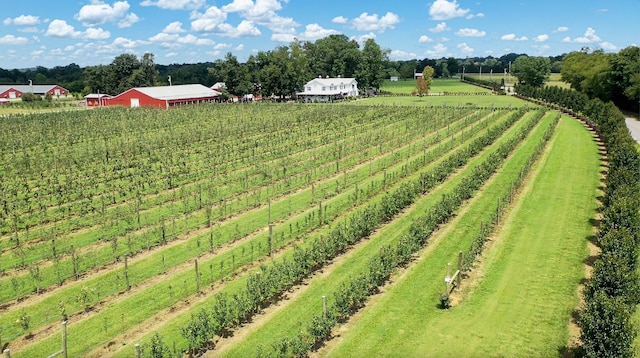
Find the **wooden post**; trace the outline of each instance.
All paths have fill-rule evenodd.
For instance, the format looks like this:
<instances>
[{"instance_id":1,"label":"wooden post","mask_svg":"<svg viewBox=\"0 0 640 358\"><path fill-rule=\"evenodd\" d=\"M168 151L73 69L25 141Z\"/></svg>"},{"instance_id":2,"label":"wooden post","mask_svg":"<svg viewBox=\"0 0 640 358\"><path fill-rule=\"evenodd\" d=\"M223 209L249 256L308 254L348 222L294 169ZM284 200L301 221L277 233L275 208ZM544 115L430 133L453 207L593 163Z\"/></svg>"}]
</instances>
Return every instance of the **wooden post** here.
<instances>
[{"instance_id":1,"label":"wooden post","mask_svg":"<svg viewBox=\"0 0 640 358\"><path fill-rule=\"evenodd\" d=\"M200 278L198 265L198 261L196 258L195 262L195 266L196 284L197 288L196 293L199 294L200 294Z\"/></svg>"},{"instance_id":2,"label":"wooden post","mask_svg":"<svg viewBox=\"0 0 640 358\"><path fill-rule=\"evenodd\" d=\"M141 352L140 345L141 344L137 343L135 345L135 354L136 358L140 358L141 356Z\"/></svg>"},{"instance_id":3,"label":"wooden post","mask_svg":"<svg viewBox=\"0 0 640 358\"><path fill-rule=\"evenodd\" d=\"M11 357L10 353L10 349L5 349L3 352L4 358L9 358Z\"/></svg>"},{"instance_id":4,"label":"wooden post","mask_svg":"<svg viewBox=\"0 0 640 358\"><path fill-rule=\"evenodd\" d=\"M64 358L68 358L67 341L67 322L66 320L62 322L62 357Z\"/></svg>"},{"instance_id":5,"label":"wooden post","mask_svg":"<svg viewBox=\"0 0 640 358\"><path fill-rule=\"evenodd\" d=\"M130 282L128 268L128 255L124 255L124 261L125 269L124 274L126 282L127 290L130 290L131 287Z\"/></svg>"},{"instance_id":6,"label":"wooden post","mask_svg":"<svg viewBox=\"0 0 640 358\"><path fill-rule=\"evenodd\" d=\"M77 261L76 259L74 245L71 245L70 247L72 258L72 264L74 276L77 281L79 277L78 274Z\"/></svg>"},{"instance_id":7,"label":"wooden post","mask_svg":"<svg viewBox=\"0 0 640 358\"><path fill-rule=\"evenodd\" d=\"M272 222L271 219L271 201L269 197L268 202L268 223L270 224Z\"/></svg>"},{"instance_id":8,"label":"wooden post","mask_svg":"<svg viewBox=\"0 0 640 358\"><path fill-rule=\"evenodd\" d=\"M323 222L322 215L323 215L322 210L322 203L320 200L319 205L319 215L318 213L319 219L319 226L321 226Z\"/></svg>"},{"instance_id":9,"label":"wooden post","mask_svg":"<svg viewBox=\"0 0 640 358\"><path fill-rule=\"evenodd\" d=\"M327 308L326 299L326 295L324 295L322 296L323 308L323 318L326 319L327 317Z\"/></svg>"},{"instance_id":10,"label":"wooden post","mask_svg":"<svg viewBox=\"0 0 640 358\"><path fill-rule=\"evenodd\" d=\"M458 256L458 268L457 283L457 287L460 287L461 281L462 271L462 267L463 253L460 249Z\"/></svg>"},{"instance_id":11,"label":"wooden post","mask_svg":"<svg viewBox=\"0 0 640 358\"><path fill-rule=\"evenodd\" d=\"M271 256L273 252L273 224L271 223L269 223L269 236L268 240L269 248L269 256Z\"/></svg>"}]
</instances>

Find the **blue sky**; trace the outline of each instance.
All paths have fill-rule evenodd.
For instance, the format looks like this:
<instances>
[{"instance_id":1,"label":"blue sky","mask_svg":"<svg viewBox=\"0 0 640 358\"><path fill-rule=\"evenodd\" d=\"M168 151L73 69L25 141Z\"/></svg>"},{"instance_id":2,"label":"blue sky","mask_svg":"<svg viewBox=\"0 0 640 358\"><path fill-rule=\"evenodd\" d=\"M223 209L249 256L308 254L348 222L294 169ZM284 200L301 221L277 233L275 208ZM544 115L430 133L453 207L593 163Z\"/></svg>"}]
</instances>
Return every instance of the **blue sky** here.
<instances>
[{"instance_id":1,"label":"blue sky","mask_svg":"<svg viewBox=\"0 0 640 358\"><path fill-rule=\"evenodd\" d=\"M132 53L140 56L146 52L154 53L157 64L186 63L213 61L231 52L244 62L253 53L287 44L295 38L313 41L331 34L343 34L362 43L368 38L374 38L381 47L390 50L390 58L399 60L448 57L499 56L512 52L534 55L554 56L587 47L613 52L640 43L640 0L545 0L501 1L433 0L429 1L259 0L30 0L13 2L0 10L0 67L7 69L39 66L52 67L75 63L81 66L108 64L119 54Z\"/></svg>"}]
</instances>

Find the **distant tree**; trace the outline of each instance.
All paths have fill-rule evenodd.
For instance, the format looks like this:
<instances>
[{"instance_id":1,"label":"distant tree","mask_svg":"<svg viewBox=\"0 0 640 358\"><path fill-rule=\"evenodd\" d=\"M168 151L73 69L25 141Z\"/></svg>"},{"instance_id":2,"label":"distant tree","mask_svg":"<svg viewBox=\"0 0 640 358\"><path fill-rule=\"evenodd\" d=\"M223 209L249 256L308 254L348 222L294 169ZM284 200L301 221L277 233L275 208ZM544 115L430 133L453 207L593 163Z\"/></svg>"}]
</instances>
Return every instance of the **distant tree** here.
<instances>
[{"instance_id":1,"label":"distant tree","mask_svg":"<svg viewBox=\"0 0 640 358\"><path fill-rule=\"evenodd\" d=\"M514 61L511 71L518 79L519 84L526 84L535 87L539 87L543 86L550 76L551 70L551 65L548 57L536 57L520 56Z\"/></svg>"},{"instance_id":2,"label":"distant tree","mask_svg":"<svg viewBox=\"0 0 640 358\"><path fill-rule=\"evenodd\" d=\"M354 40L350 40L347 35L332 35L315 41L315 43L308 42L304 45L309 61L309 65L310 71L314 77L319 76L326 76L335 77L339 76L348 77L355 77L357 71L361 61L361 54L358 43Z\"/></svg>"},{"instance_id":3,"label":"distant tree","mask_svg":"<svg viewBox=\"0 0 640 358\"><path fill-rule=\"evenodd\" d=\"M33 93L29 92L26 93L25 93L21 96L21 100L24 102L37 102L42 101L42 97Z\"/></svg>"},{"instance_id":4,"label":"distant tree","mask_svg":"<svg viewBox=\"0 0 640 358\"><path fill-rule=\"evenodd\" d=\"M229 52L226 55L224 60L216 60L216 67L218 67L218 73L222 80L225 84L227 89L230 93L238 96L242 96L246 94L253 93L254 89L254 85L247 70L247 67L239 62L236 56Z\"/></svg>"},{"instance_id":5,"label":"distant tree","mask_svg":"<svg viewBox=\"0 0 640 358\"><path fill-rule=\"evenodd\" d=\"M418 96L422 97L428 95L431 85L433 81L434 69L430 66L426 66L422 72L423 75L416 80L415 92Z\"/></svg>"},{"instance_id":6,"label":"distant tree","mask_svg":"<svg viewBox=\"0 0 640 358\"><path fill-rule=\"evenodd\" d=\"M361 87L365 89L371 87L377 89L379 89L382 83L384 75L384 71L383 62L387 60L388 49L383 51L374 39L368 39L365 43L362 52L361 60L358 72L356 77Z\"/></svg>"}]
</instances>

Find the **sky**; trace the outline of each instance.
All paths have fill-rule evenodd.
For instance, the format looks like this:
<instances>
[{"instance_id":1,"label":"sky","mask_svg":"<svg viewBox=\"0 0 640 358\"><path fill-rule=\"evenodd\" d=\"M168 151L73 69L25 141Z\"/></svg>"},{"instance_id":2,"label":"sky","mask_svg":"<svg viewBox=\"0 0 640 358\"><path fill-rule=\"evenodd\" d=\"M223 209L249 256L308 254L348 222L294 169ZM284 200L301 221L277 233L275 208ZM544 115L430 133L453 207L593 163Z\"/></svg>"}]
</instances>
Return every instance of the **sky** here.
<instances>
[{"instance_id":1,"label":"sky","mask_svg":"<svg viewBox=\"0 0 640 358\"><path fill-rule=\"evenodd\" d=\"M520 1L474 0L389 1L323 0L59 0L4 0L0 12L0 69L65 66L74 62L82 67L109 63L120 54L129 53L141 56L146 52L154 53L156 64L191 63L211 61L222 58L230 51L243 63L252 54L289 44L292 40L314 41L332 34L343 34L361 44L371 37L395 60L452 57L460 58L493 56L498 57L511 52L540 56L556 56L586 47L612 52L640 43L640 0L524 0Z\"/></svg>"}]
</instances>

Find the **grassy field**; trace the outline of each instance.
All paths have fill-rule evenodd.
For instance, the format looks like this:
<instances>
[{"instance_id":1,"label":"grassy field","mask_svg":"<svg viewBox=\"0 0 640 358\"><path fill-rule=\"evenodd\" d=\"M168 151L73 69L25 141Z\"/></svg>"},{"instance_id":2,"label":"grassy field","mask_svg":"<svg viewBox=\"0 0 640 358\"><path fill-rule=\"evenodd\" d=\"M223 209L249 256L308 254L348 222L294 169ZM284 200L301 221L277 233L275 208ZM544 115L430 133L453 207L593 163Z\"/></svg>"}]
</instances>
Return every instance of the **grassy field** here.
<instances>
[{"instance_id":1,"label":"grassy field","mask_svg":"<svg viewBox=\"0 0 640 358\"><path fill-rule=\"evenodd\" d=\"M340 330L338 342L321 351L320 356L348 356L356 353L362 355L419 357L462 356L557 356L563 353L569 338L569 321L578 301L577 286L584 276L583 260L586 255L586 242L594 234L590 220L594 217L597 205L594 197L599 183L597 170L600 158L591 135L577 121L564 117L549 148L529 184L524 189L505 222L492 239L490 247L472 277L472 286L463 281L460 301L450 310L441 310L434 305L437 287L441 285L443 261L437 247L422 254L419 261L404 274L393 279L393 283L357 317ZM457 225L443 232L443 241L459 240ZM460 220L460 224L474 217L472 208ZM432 264L437 258L441 268ZM580 148L578 154L570 148ZM483 194L489 194L490 189L484 189ZM449 254L451 261L456 256Z\"/></svg>"},{"instance_id":2,"label":"grassy field","mask_svg":"<svg viewBox=\"0 0 640 358\"><path fill-rule=\"evenodd\" d=\"M491 92L488 90L480 87L467 84L462 82L458 79L434 79L429 92L431 93L454 92L471 92L478 93ZM401 80L394 82L385 79L380 89L384 92L388 92L392 94L410 94L415 90L416 82L415 80Z\"/></svg>"}]
</instances>

